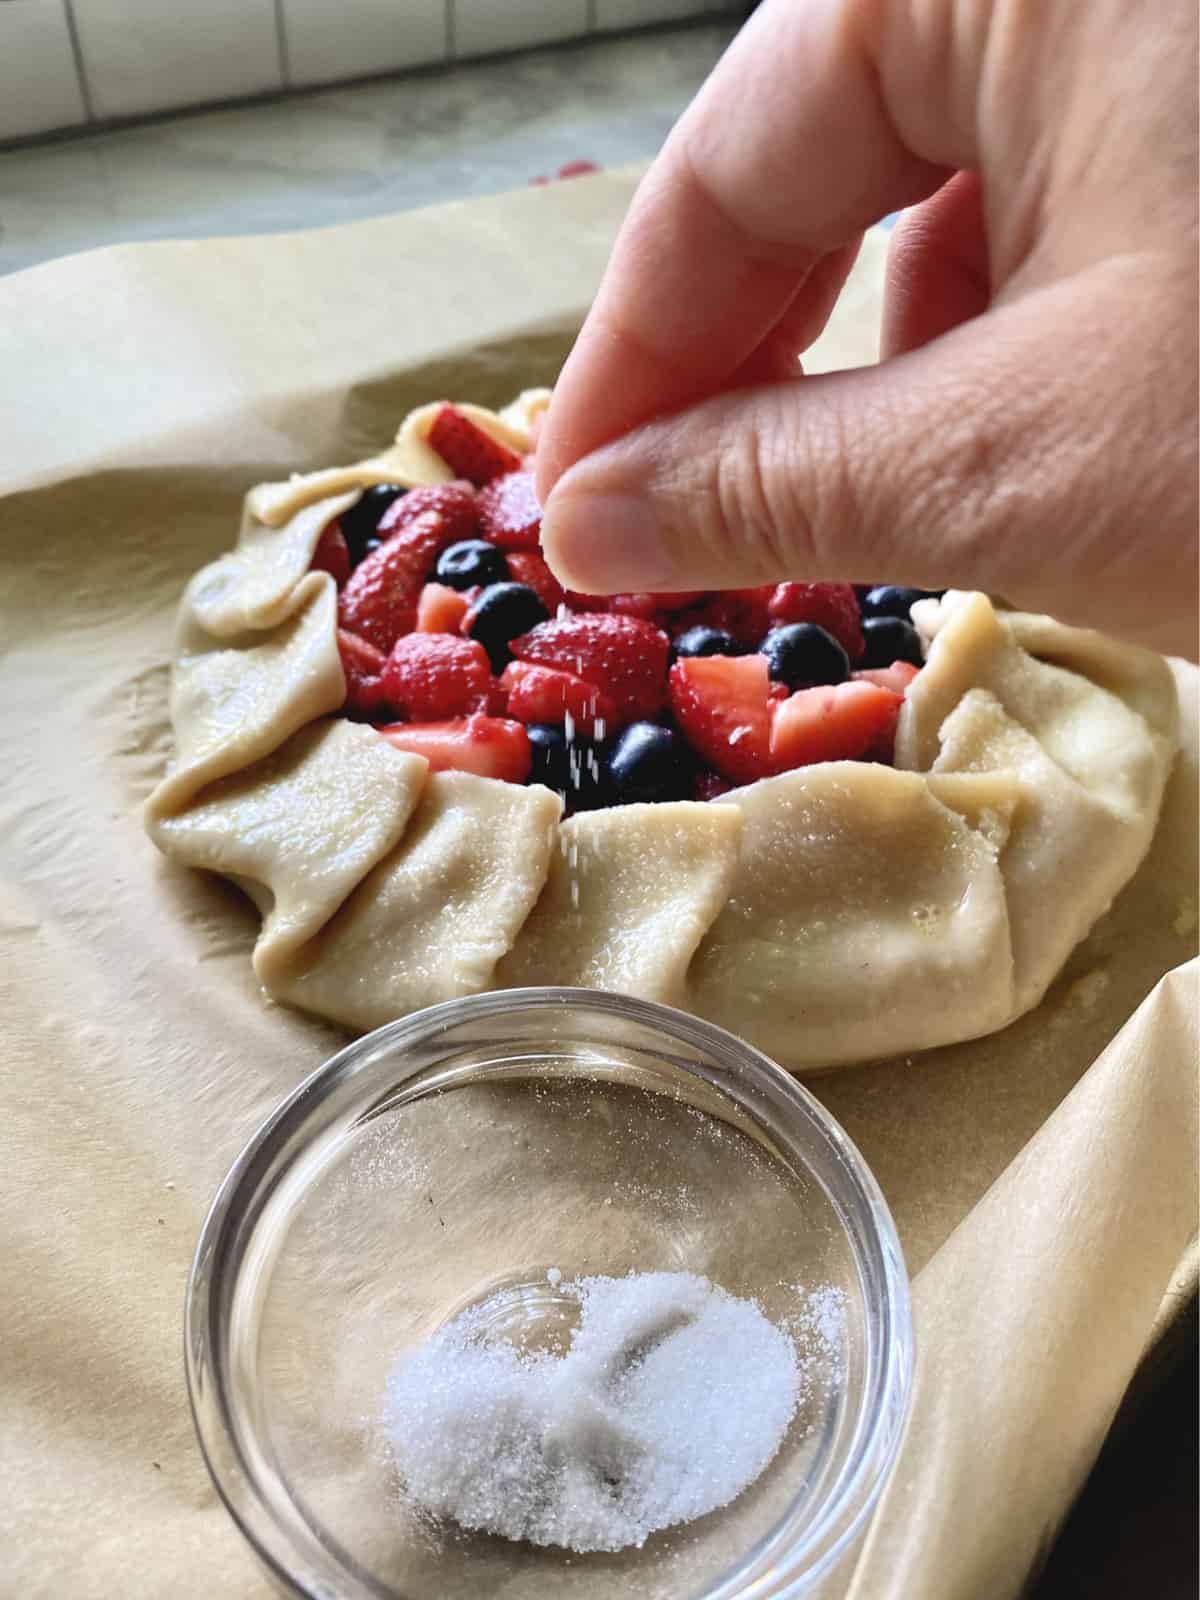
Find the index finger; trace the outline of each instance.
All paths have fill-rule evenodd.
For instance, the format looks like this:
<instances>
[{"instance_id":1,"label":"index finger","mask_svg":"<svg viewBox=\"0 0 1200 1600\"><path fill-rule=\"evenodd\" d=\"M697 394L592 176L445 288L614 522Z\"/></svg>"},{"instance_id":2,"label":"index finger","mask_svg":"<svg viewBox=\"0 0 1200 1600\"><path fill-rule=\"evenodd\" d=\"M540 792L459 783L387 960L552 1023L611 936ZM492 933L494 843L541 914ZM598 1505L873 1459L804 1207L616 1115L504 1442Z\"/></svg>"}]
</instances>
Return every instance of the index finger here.
<instances>
[{"instance_id":1,"label":"index finger","mask_svg":"<svg viewBox=\"0 0 1200 1600\"><path fill-rule=\"evenodd\" d=\"M885 108L878 65L866 43L864 12L884 16L889 8L829 0L770 0L743 30L670 136L635 197L591 312L560 377L539 445L536 481L543 504L560 473L583 455L647 420L699 402L728 386L785 317L793 324L806 281L820 280L819 265L882 215L934 191L950 165L969 163L964 139L950 139L929 159L906 148ZM948 13L953 0L930 8Z\"/></svg>"}]
</instances>

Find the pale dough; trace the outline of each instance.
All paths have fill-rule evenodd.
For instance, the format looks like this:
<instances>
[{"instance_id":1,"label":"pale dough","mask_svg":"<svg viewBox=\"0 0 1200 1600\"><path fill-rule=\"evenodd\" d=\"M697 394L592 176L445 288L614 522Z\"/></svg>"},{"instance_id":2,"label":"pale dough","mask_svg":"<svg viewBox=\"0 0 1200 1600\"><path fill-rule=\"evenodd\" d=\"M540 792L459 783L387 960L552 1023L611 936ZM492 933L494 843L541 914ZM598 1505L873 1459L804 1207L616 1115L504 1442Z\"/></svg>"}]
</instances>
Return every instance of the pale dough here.
<instances>
[{"instance_id":1,"label":"pale dough","mask_svg":"<svg viewBox=\"0 0 1200 1600\"><path fill-rule=\"evenodd\" d=\"M168 857L224 874L247 889L265 916L254 959L258 977L272 997L364 1029L437 1001L494 988L543 984L597 986L682 1005L744 1036L790 1068L813 1070L950 1043L999 1029L1037 1003L1071 951L1135 871L1149 846L1178 738L1172 673L1161 658L1043 617L998 612L983 594L951 593L913 608L929 657L907 696L897 733L895 768L847 761L804 768L704 804L637 805L560 819L561 801L549 792L456 773L430 775L422 758L400 754L368 728L333 719L346 694L336 643L336 592L331 577L307 570L322 529L372 483L440 483L453 475L426 442L438 402L409 414L390 449L364 462L251 490L236 549L195 576L183 599L170 695L177 761L147 803L147 829ZM498 414L464 403L463 410L520 455L549 396L535 389Z\"/></svg>"}]
</instances>

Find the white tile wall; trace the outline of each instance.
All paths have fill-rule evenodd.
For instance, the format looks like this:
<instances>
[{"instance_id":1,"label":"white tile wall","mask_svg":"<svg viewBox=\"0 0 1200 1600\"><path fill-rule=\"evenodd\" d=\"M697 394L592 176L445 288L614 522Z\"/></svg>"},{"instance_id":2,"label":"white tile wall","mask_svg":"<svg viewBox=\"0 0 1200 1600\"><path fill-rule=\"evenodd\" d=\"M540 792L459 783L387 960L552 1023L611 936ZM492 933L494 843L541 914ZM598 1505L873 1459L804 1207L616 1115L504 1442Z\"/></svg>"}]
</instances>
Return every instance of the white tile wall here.
<instances>
[{"instance_id":1,"label":"white tile wall","mask_svg":"<svg viewBox=\"0 0 1200 1600\"><path fill-rule=\"evenodd\" d=\"M329 82L420 65L443 59L447 50L447 0L283 0L283 22L290 82L297 84Z\"/></svg>"},{"instance_id":2,"label":"white tile wall","mask_svg":"<svg viewBox=\"0 0 1200 1600\"><path fill-rule=\"evenodd\" d=\"M11 138L69 126L86 120L86 110L77 75L63 0L0 0L0 138Z\"/></svg>"},{"instance_id":3,"label":"white tile wall","mask_svg":"<svg viewBox=\"0 0 1200 1600\"><path fill-rule=\"evenodd\" d=\"M453 31L455 55L462 57L523 48L546 42L579 36L588 31L588 0L451 0L454 20Z\"/></svg>"},{"instance_id":4,"label":"white tile wall","mask_svg":"<svg viewBox=\"0 0 1200 1600\"><path fill-rule=\"evenodd\" d=\"M0 140L32 135L97 119L119 118L238 98L283 87L336 81L436 62L451 52L460 60L580 36L595 28L603 31L740 9L726 0L0 0ZM73 17L79 61L70 34Z\"/></svg>"},{"instance_id":5,"label":"white tile wall","mask_svg":"<svg viewBox=\"0 0 1200 1600\"><path fill-rule=\"evenodd\" d=\"M595 0L595 25L600 30L629 28L660 21L681 19L705 14L709 7L704 0Z\"/></svg>"},{"instance_id":6,"label":"white tile wall","mask_svg":"<svg viewBox=\"0 0 1200 1600\"><path fill-rule=\"evenodd\" d=\"M281 87L280 55L273 0L79 0L73 1L87 81L96 117L119 117L248 95Z\"/></svg>"}]
</instances>

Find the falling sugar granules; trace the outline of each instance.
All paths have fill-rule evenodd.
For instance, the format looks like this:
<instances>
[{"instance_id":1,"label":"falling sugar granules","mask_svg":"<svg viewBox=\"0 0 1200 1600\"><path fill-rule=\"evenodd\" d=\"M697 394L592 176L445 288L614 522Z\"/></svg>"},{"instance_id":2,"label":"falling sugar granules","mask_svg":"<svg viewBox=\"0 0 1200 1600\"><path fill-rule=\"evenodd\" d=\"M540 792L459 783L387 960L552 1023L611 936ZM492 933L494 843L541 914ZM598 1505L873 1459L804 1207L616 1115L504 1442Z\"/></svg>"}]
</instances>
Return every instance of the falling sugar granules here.
<instances>
[{"instance_id":1,"label":"falling sugar granules","mask_svg":"<svg viewBox=\"0 0 1200 1600\"><path fill-rule=\"evenodd\" d=\"M783 1439L798 1403L800 1373L793 1345L753 1302L733 1297L700 1276L651 1272L622 1278L592 1277L559 1286L579 1303L579 1322L566 1355L524 1354L487 1326L494 1307L487 1301L453 1319L395 1368L389 1380L383 1421L397 1470L411 1503L466 1528L587 1553L639 1546L656 1530L690 1521L731 1502L764 1471Z\"/></svg>"}]
</instances>

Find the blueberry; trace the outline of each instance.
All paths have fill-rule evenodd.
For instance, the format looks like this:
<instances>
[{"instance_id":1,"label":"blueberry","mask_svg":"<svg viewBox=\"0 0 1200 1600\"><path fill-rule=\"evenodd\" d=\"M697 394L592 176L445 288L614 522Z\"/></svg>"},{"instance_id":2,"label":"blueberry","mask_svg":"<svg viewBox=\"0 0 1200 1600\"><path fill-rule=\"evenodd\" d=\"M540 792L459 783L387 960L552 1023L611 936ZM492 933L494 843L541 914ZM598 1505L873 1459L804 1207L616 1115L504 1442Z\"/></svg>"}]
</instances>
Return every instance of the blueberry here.
<instances>
[{"instance_id":1,"label":"blueberry","mask_svg":"<svg viewBox=\"0 0 1200 1600\"><path fill-rule=\"evenodd\" d=\"M352 564L357 565L368 552L368 541L373 539L381 519L389 507L407 491L395 484L382 484L365 489L356 504L340 515L340 526L347 543Z\"/></svg>"},{"instance_id":2,"label":"blueberry","mask_svg":"<svg viewBox=\"0 0 1200 1600\"><path fill-rule=\"evenodd\" d=\"M655 802L690 798L693 778L692 764L685 744L677 733L653 723L644 721L631 724L616 737L607 753L605 767L615 803Z\"/></svg>"},{"instance_id":3,"label":"blueberry","mask_svg":"<svg viewBox=\"0 0 1200 1600\"><path fill-rule=\"evenodd\" d=\"M923 663L919 635L911 623L897 617L881 616L866 619L863 624L865 651L860 665L865 669L886 667L897 661L908 662L919 668Z\"/></svg>"},{"instance_id":4,"label":"blueberry","mask_svg":"<svg viewBox=\"0 0 1200 1600\"><path fill-rule=\"evenodd\" d=\"M911 606L918 601L930 597L935 591L892 585L882 585L869 588L860 600L860 608L864 618L881 617L899 618L905 622L909 620Z\"/></svg>"},{"instance_id":5,"label":"blueberry","mask_svg":"<svg viewBox=\"0 0 1200 1600\"><path fill-rule=\"evenodd\" d=\"M568 742L563 729L554 725L532 724L526 728L532 755L532 767L529 782L541 784L565 796L570 811L592 809L607 802L606 772L597 746L590 740L576 736Z\"/></svg>"},{"instance_id":6,"label":"blueberry","mask_svg":"<svg viewBox=\"0 0 1200 1600\"><path fill-rule=\"evenodd\" d=\"M487 651L494 672L500 673L511 658L508 642L549 618L549 613L533 589L526 585L513 582L493 583L484 589L473 607L470 633Z\"/></svg>"},{"instance_id":7,"label":"blueberry","mask_svg":"<svg viewBox=\"0 0 1200 1600\"><path fill-rule=\"evenodd\" d=\"M697 624L676 637L673 643L673 656L678 657L707 657L717 655L735 655L740 653L738 644L730 634L717 628Z\"/></svg>"},{"instance_id":8,"label":"blueberry","mask_svg":"<svg viewBox=\"0 0 1200 1600\"><path fill-rule=\"evenodd\" d=\"M827 630L813 623L801 622L778 627L768 633L758 649L767 659L770 678L792 689L845 682L850 676L850 662L845 649Z\"/></svg>"},{"instance_id":9,"label":"blueberry","mask_svg":"<svg viewBox=\"0 0 1200 1600\"><path fill-rule=\"evenodd\" d=\"M458 591L477 585L484 586L507 581L511 575L503 552L484 540L470 539L452 544L443 551L436 564L435 574L436 580Z\"/></svg>"}]
</instances>

